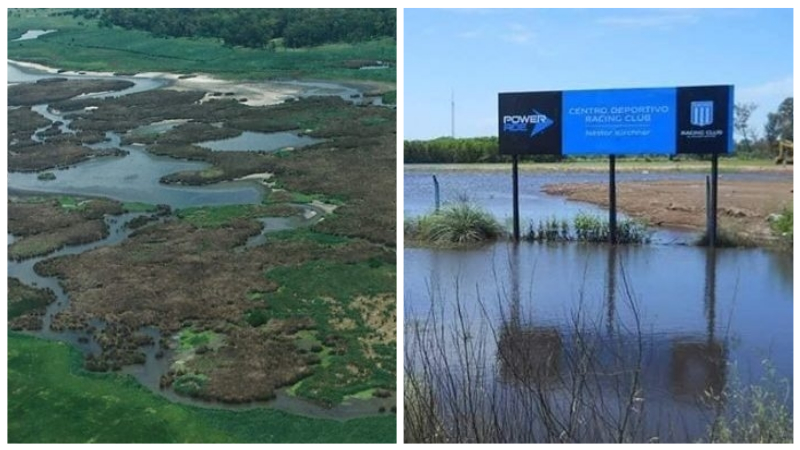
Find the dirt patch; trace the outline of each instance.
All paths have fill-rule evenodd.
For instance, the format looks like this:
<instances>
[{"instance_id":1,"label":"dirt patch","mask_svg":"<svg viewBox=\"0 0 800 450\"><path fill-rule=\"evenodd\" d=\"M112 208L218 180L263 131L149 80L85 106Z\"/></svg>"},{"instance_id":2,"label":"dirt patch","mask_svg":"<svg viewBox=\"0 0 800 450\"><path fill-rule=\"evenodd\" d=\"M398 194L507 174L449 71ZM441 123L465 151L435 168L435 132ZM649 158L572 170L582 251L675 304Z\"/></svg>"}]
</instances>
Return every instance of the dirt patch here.
<instances>
[{"instance_id":1,"label":"dirt patch","mask_svg":"<svg viewBox=\"0 0 800 450\"><path fill-rule=\"evenodd\" d=\"M312 356L300 354L292 342L284 337L271 335L259 329L249 328L235 328L231 332L227 343L212 354L207 353L188 362L185 371L189 373L197 369L202 370L203 359L212 357L213 363L205 373L207 380L197 392L197 397L235 403L274 399L276 389L293 384L310 374L313 365L319 363Z\"/></svg>"},{"instance_id":2,"label":"dirt patch","mask_svg":"<svg viewBox=\"0 0 800 450\"><path fill-rule=\"evenodd\" d=\"M360 313L366 325L370 328L371 332L360 339L365 348L365 353L368 358L376 358L376 353L374 347L377 345L386 345L393 344L396 340L396 328L397 324L396 315L396 299L394 295L385 294L372 297L361 296L353 300L351 306Z\"/></svg>"},{"instance_id":3,"label":"dirt patch","mask_svg":"<svg viewBox=\"0 0 800 450\"><path fill-rule=\"evenodd\" d=\"M644 219L655 226L680 228L699 231L704 230L706 224L705 181L659 181L655 182L626 182L617 184L617 196L618 208L630 216ZM721 179L718 188L718 216L721 227L756 240L770 240L772 236L768 220L770 214L779 213L785 206L793 204L793 183L789 181L766 182L732 181ZM571 184L546 185L542 190L548 194L566 196L569 200L587 202L608 208L608 185L601 183L575 183Z\"/></svg>"},{"instance_id":4,"label":"dirt patch","mask_svg":"<svg viewBox=\"0 0 800 450\"><path fill-rule=\"evenodd\" d=\"M179 79L169 88L177 91L192 90L199 90L209 92L203 101L207 101L216 97L223 96L234 97L238 99L244 99L243 103L249 106L262 106L278 104L301 93L301 88L284 84L270 83L252 83L217 79L204 75L199 75L191 78Z\"/></svg>"}]
</instances>

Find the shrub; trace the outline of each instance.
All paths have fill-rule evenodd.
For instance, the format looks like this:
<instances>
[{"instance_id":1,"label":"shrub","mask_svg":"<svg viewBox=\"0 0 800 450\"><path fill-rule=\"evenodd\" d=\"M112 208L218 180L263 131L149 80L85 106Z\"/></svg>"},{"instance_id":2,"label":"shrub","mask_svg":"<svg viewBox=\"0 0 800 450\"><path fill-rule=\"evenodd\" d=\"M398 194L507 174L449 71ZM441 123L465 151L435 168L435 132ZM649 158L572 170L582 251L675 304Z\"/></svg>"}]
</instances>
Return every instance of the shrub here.
<instances>
[{"instance_id":1,"label":"shrub","mask_svg":"<svg viewBox=\"0 0 800 450\"><path fill-rule=\"evenodd\" d=\"M774 234L791 244L793 241L793 207L787 207L771 221L771 228Z\"/></svg>"},{"instance_id":2,"label":"shrub","mask_svg":"<svg viewBox=\"0 0 800 450\"><path fill-rule=\"evenodd\" d=\"M406 235L413 239L437 245L445 245L477 243L496 239L504 234L504 230L497 220L489 213L478 206L467 202L459 202L448 206L437 212L406 223L404 229Z\"/></svg>"}]
</instances>

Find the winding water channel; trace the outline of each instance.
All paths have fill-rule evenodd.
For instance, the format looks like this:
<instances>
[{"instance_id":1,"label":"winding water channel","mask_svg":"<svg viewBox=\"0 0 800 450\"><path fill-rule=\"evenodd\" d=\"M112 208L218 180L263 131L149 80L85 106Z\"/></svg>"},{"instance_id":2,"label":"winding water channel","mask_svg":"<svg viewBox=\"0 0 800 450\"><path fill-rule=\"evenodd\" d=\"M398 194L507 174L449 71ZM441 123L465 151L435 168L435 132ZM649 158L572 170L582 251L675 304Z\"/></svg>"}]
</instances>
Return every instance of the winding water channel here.
<instances>
[{"instance_id":1,"label":"winding water channel","mask_svg":"<svg viewBox=\"0 0 800 450\"><path fill-rule=\"evenodd\" d=\"M152 155L138 145L120 145L120 135L107 132L106 141L92 147L120 148L128 152L125 156L96 158L68 168L50 171L56 175L55 180L40 180L37 173L8 172L8 187L10 195L28 193L85 195L106 197L123 202L141 202L153 204L167 204L173 208L233 204L255 204L261 201L265 186L258 180L219 183L208 186L178 186L159 183L162 176L180 171L199 170L209 167L207 163L181 160ZM137 331L152 338L154 344L140 348L146 356L146 363L122 367L122 371L133 376L146 387L172 401L195 406L235 410L265 407L275 408L295 414L339 420L377 414L379 408L387 404L387 399L349 399L331 408L324 408L312 402L279 391L276 400L235 405L197 400L176 394L172 389L160 389L159 384L162 375L168 371L171 363L170 349L160 347L161 333L156 328L146 327ZM98 354L100 349L92 334L85 331L53 331L50 326L55 315L69 307L69 298L57 279L38 275L33 267L40 261L60 256L77 254L124 241L133 231L125 225L143 213L130 213L106 218L110 233L105 239L84 245L69 246L44 256L20 261L8 260L8 276L18 278L26 285L53 290L57 300L48 307L44 317L42 330L30 333L42 338L67 342L87 354ZM168 86L172 81L165 77L131 76L117 76L98 74L55 73L26 67L8 62L8 84L34 82L42 78L94 79L111 78L131 81L135 85L120 92L89 94L94 97L127 95ZM244 248L263 244L267 233L310 225L321 219L326 211L313 205L297 205L304 211L301 218L261 218L262 233L250 238ZM248 145L257 146L257 150L302 146L318 142L313 138L281 135L277 148L271 138L250 133L246 135ZM338 95L351 100L364 97L353 88L327 84L323 88L313 83L303 90L303 95ZM68 118L42 104L31 108L52 122L61 121L61 132L72 132ZM165 131L176 124L172 122L153 124L138 132ZM106 326L100 319L94 319L91 324L97 331ZM9 233L8 244L14 243L15 237Z\"/></svg>"}]
</instances>

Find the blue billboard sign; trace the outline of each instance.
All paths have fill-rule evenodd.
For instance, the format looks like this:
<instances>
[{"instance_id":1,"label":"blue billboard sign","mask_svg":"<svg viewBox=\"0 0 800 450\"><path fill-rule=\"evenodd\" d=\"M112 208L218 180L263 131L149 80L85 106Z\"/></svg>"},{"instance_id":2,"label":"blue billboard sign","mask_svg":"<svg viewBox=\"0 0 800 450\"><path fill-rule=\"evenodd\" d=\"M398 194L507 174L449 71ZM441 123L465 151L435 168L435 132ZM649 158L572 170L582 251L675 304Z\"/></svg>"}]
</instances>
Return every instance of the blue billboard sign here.
<instances>
[{"instance_id":1,"label":"blue billboard sign","mask_svg":"<svg viewBox=\"0 0 800 450\"><path fill-rule=\"evenodd\" d=\"M706 153L729 153L733 147L733 86L701 86L696 87L502 93L499 96L499 130L500 152L504 154L606 155Z\"/></svg>"}]
</instances>

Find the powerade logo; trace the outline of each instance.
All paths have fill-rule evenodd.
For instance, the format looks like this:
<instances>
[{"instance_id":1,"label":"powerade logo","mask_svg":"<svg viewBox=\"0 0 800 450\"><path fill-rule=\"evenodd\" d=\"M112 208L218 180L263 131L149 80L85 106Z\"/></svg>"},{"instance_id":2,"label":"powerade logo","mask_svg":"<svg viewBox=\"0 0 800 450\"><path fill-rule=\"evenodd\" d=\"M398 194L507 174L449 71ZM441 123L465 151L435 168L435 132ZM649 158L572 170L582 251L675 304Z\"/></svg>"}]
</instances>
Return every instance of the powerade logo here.
<instances>
[{"instance_id":1,"label":"powerade logo","mask_svg":"<svg viewBox=\"0 0 800 450\"><path fill-rule=\"evenodd\" d=\"M520 133L528 131L529 126L532 126L530 136L532 137L553 125L554 121L545 115L533 109L531 114L523 115L507 115L503 116L503 131L505 132Z\"/></svg>"}]
</instances>

